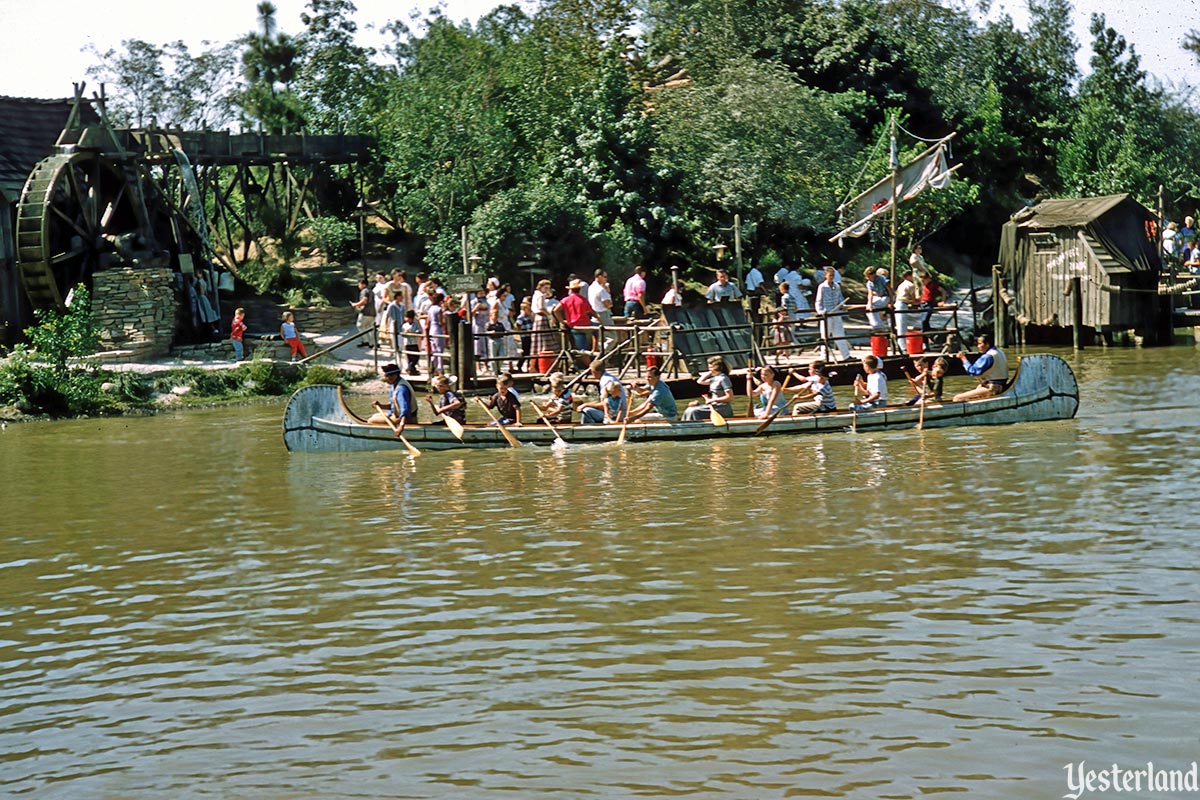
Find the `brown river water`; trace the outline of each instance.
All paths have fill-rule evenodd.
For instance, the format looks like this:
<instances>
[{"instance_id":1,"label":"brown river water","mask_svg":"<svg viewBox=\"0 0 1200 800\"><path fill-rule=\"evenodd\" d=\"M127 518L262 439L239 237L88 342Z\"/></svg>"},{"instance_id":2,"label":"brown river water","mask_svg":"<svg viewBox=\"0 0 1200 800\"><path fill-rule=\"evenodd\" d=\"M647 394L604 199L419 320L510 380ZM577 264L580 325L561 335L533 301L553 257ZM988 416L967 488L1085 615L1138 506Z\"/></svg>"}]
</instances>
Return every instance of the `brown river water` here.
<instances>
[{"instance_id":1,"label":"brown river water","mask_svg":"<svg viewBox=\"0 0 1200 800\"><path fill-rule=\"evenodd\" d=\"M506 450L467 453L300 455L282 448L279 404L172 413L152 417L8 425L0 444L0 797L63 798L704 798L916 798L944 792L991 798L1056 798L1068 793L1068 763L1183 769L1199 757L1200 671L1200 355L1192 346L1153 350L1063 351L1080 379L1083 405L1076 420L1003 427L689 443Z\"/></svg>"}]
</instances>

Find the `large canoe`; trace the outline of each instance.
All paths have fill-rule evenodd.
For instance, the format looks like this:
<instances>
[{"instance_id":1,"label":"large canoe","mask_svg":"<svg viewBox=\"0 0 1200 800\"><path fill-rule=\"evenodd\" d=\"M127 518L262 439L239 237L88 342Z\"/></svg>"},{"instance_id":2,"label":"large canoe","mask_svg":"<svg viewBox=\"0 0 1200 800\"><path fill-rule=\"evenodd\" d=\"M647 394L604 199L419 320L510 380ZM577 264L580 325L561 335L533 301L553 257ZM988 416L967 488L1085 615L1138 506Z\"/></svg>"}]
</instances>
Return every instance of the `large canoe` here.
<instances>
[{"instance_id":1,"label":"large canoe","mask_svg":"<svg viewBox=\"0 0 1200 800\"><path fill-rule=\"evenodd\" d=\"M1006 391L997 397L965 402L926 405L923 418L924 427L1004 424L1074 418L1079 405L1078 384L1069 364L1055 355L1040 354L1021 357L1015 377ZM406 449L388 426L369 425L346 406L339 386L319 385L299 389L288 402L283 422L285 444L291 452L325 452ZM761 435L790 435L855 430L859 432L913 428L922 420L918 406L892 406L856 413L845 411L777 417ZM738 417L719 427L709 422L635 422L627 425L626 441L657 441L756 436L761 419ZM510 447L501 431L491 426L467 425L461 442L443 424L407 426L404 437L420 450ZM597 424L555 425L560 437L568 443L585 444L615 442L620 435L622 425ZM523 444L549 446L555 443L556 433L539 422L507 429Z\"/></svg>"}]
</instances>

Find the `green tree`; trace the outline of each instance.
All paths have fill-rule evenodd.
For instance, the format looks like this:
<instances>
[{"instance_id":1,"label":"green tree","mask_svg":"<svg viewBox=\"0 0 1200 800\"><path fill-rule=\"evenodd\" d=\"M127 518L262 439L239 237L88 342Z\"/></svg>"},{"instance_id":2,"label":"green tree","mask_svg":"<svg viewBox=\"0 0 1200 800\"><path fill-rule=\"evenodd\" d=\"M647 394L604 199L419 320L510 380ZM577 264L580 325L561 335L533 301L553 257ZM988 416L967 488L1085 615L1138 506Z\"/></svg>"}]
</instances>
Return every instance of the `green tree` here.
<instances>
[{"instance_id":1,"label":"green tree","mask_svg":"<svg viewBox=\"0 0 1200 800\"><path fill-rule=\"evenodd\" d=\"M165 110L165 97L167 90L167 77L163 62L166 54L163 48L140 39L122 40L122 51L112 48L102 52L91 43L82 49L98 61L87 69L87 75L104 83L108 88L110 117L116 124L142 127Z\"/></svg>"},{"instance_id":2,"label":"green tree","mask_svg":"<svg viewBox=\"0 0 1200 800\"><path fill-rule=\"evenodd\" d=\"M277 8L270 0L263 0L257 6L259 29L246 35L242 41L245 49L242 56L243 74L248 84L236 99L247 123L258 123L266 132L277 133L302 128L301 103L289 87L298 70L299 44L294 38L278 30L276 18Z\"/></svg>"},{"instance_id":3,"label":"green tree","mask_svg":"<svg viewBox=\"0 0 1200 800\"><path fill-rule=\"evenodd\" d=\"M559 151L548 163L543 181L562 184L585 212L600 243L606 269L625 270L633 261L650 257L657 242L670 235L670 229L680 222L662 201L663 167L655 168L650 162L654 144L654 130L645 112L642 92L634 85L617 46L609 46L592 90L577 99L570 115L561 119L556 138L560 143Z\"/></svg>"},{"instance_id":4,"label":"green tree","mask_svg":"<svg viewBox=\"0 0 1200 800\"><path fill-rule=\"evenodd\" d=\"M828 96L802 86L783 68L746 59L727 68L712 83L664 92L659 111L660 140L655 162L680 171L684 212L694 227L709 238L718 226L728 225L735 213L760 226L759 246L770 246L772 234L784 238L831 229L836 201L852 171L858 143L847 121L838 112L837 104Z\"/></svg>"},{"instance_id":5,"label":"green tree","mask_svg":"<svg viewBox=\"0 0 1200 800\"><path fill-rule=\"evenodd\" d=\"M1065 190L1078 196L1131 192L1144 201L1152 204L1157 184L1185 162L1171 141L1164 141L1162 126L1166 104L1160 91L1149 88L1137 54L1115 30L1107 26L1103 15L1092 15L1093 54L1090 63L1092 71L1083 81L1080 92L1079 112L1072 126L1071 135L1060 148L1059 173Z\"/></svg>"},{"instance_id":6,"label":"green tree","mask_svg":"<svg viewBox=\"0 0 1200 800\"><path fill-rule=\"evenodd\" d=\"M223 127L233 120L231 98L236 88L237 77L235 46L231 43L220 45L204 42L206 49L194 56L181 40L161 46L136 39L122 41L122 50L111 48L103 53L91 45L85 48L97 61L86 70L88 75L104 83L107 88L109 118L116 124L140 127L153 124L194 129L204 126Z\"/></svg>"},{"instance_id":7,"label":"green tree","mask_svg":"<svg viewBox=\"0 0 1200 800\"><path fill-rule=\"evenodd\" d=\"M392 202L407 229L422 236L452 235L489 196L514 184L515 156L502 83L498 82L497 47L475 35L469 25L457 26L438 13L428 20L425 35L400 41L391 50L405 61L381 119L379 132L383 171L380 186L393 192Z\"/></svg>"},{"instance_id":8,"label":"green tree","mask_svg":"<svg viewBox=\"0 0 1200 800\"><path fill-rule=\"evenodd\" d=\"M375 50L358 45L355 41L357 26L352 17L356 9L351 0L309 0L306 11L300 16L307 29L297 38L301 53L295 81L296 94L303 104L306 123L310 129L320 132L367 131L385 104L384 96L391 88L395 74L373 63Z\"/></svg>"}]
</instances>

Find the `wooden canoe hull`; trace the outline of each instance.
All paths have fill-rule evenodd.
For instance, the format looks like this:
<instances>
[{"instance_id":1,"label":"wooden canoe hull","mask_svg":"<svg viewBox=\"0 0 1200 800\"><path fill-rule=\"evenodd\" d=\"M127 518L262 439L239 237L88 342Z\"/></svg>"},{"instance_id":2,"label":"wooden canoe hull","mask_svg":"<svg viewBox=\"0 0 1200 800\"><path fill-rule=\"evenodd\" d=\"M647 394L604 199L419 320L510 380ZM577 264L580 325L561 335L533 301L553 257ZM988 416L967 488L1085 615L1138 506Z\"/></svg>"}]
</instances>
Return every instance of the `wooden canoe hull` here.
<instances>
[{"instance_id":1,"label":"wooden canoe hull","mask_svg":"<svg viewBox=\"0 0 1200 800\"><path fill-rule=\"evenodd\" d=\"M1073 418L1079 406L1078 385L1070 366L1056 355L1039 354L1021 357L1016 376L1005 393L989 399L926 406L923 421L926 428L971 425L994 425ZM406 449L387 426L369 425L346 407L339 386L303 387L292 396L284 413L284 440L288 450L296 452L343 452ZM844 431L853 427L859 432L915 428L920 420L920 409L915 406L892 406L855 414L850 411L779 417L761 434L774 436ZM710 422L632 423L627 426L626 441L673 441L756 436L762 419L731 418L726 426L716 427ZM502 433L495 426L467 425L461 442L443 425L418 425L405 428L406 439L420 450L483 449L510 447ZM621 425L578 424L556 426L558 435L570 444L599 444L618 441ZM557 436L548 426L540 423L507 429L524 445L553 446Z\"/></svg>"}]
</instances>

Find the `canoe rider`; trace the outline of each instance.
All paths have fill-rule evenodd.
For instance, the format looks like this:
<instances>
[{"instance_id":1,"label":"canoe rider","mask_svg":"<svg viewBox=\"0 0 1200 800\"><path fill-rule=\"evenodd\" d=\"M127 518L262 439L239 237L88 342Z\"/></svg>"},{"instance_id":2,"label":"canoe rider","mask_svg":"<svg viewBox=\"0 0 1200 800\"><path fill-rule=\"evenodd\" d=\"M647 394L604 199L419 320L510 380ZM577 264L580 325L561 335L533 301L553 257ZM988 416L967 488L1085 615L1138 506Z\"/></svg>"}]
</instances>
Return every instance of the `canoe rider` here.
<instances>
[{"instance_id":1,"label":"canoe rider","mask_svg":"<svg viewBox=\"0 0 1200 800\"><path fill-rule=\"evenodd\" d=\"M628 420L661 421L673 422L678 420L678 411L675 399L668 385L661 380L661 373L659 367L648 367L647 372L647 383L643 385L634 385L632 391L645 401L631 409Z\"/></svg>"},{"instance_id":2,"label":"canoe rider","mask_svg":"<svg viewBox=\"0 0 1200 800\"><path fill-rule=\"evenodd\" d=\"M765 418L783 410L787 404L786 396L782 392L781 384L777 379L775 370L769 365L765 365L758 369L758 376L753 375L753 371L747 371L747 380L752 382L754 391L758 394L758 402L762 405L757 405L753 410L755 417Z\"/></svg>"},{"instance_id":3,"label":"canoe rider","mask_svg":"<svg viewBox=\"0 0 1200 800\"><path fill-rule=\"evenodd\" d=\"M496 393L482 401L489 408L497 410L500 424L512 426L520 426L520 398L514 387L514 382L510 373L502 372L496 378Z\"/></svg>"},{"instance_id":4,"label":"canoe rider","mask_svg":"<svg viewBox=\"0 0 1200 800\"><path fill-rule=\"evenodd\" d=\"M979 385L975 388L955 395L952 400L958 402L991 397L1002 393L1008 384L1008 371L1006 355L999 349L995 347L989 334L981 333L976 336L976 346L981 354L972 364L965 353L959 352L958 357L962 362L967 373L977 378Z\"/></svg>"},{"instance_id":5,"label":"canoe rider","mask_svg":"<svg viewBox=\"0 0 1200 800\"><path fill-rule=\"evenodd\" d=\"M682 421L701 421L711 419L711 411L716 410L721 416L732 416L733 385L729 375L729 367L722 356L713 356L708 359L709 371L697 379L697 383L707 387L708 391L703 400L688 407L684 412Z\"/></svg>"},{"instance_id":6,"label":"canoe rider","mask_svg":"<svg viewBox=\"0 0 1200 800\"><path fill-rule=\"evenodd\" d=\"M452 418L462 425L466 425L466 400L463 394L453 389L450 378L445 375L436 375L433 381L433 389L441 395L437 401L429 398L434 414Z\"/></svg>"},{"instance_id":7,"label":"canoe rider","mask_svg":"<svg viewBox=\"0 0 1200 800\"><path fill-rule=\"evenodd\" d=\"M616 383L620 388L620 396L627 405L626 391L623 385L612 375L605 370L602 361L593 361L589 366L590 375L597 381L599 392L599 399L594 401L580 402L575 405L581 412L581 422L588 423L603 423L605 419L610 385Z\"/></svg>"},{"instance_id":8,"label":"canoe rider","mask_svg":"<svg viewBox=\"0 0 1200 800\"><path fill-rule=\"evenodd\" d=\"M862 398L848 407L853 411L863 411L887 405L888 399L887 379L882 370L878 358L872 354L864 357L861 362L866 375L865 381L861 376L856 376L854 384L856 398L861 391Z\"/></svg>"},{"instance_id":9,"label":"canoe rider","mask_svg":"<svg viewBox=\"0 0 1200 800\"><path fill-rule=\"evenodd\" d=\"M540 408L541 412L551 424L571 424L572 418L574 397L567 385L565 375L561 372L554 372L547 376L549 384L550 396L545 405Z\"/></svg>"},{"instance_id":10,"label":"canoe rider","mask_svg":"<svg viewBox=\"0 0 1200 800\"><path fill-rule=\"evenodd\" d=\"M417 424L417 410L412 387L404 378L398 364L388 363L381 368L383 378L390 388L389 394L390 406L385 406L375 400L372 405L377 411L366 421L370 424L393 425L398 436L402 433L406 424Z\"/></svg>"},{"instance_id":11,"label":"canoe rider","mask_svg":"<svg viewBox=\"0 0 1200 800\"><path fill-rule=\"evenodd\" d=\"M794 389L786 389L787 392L795 395L796 404L791 411L793 415L807 414L836 411L836 402L832 384L830 380L831 374L825 363L821 361L814 361L809 366L809 376L800 386Z\"/></svg>"}]
</instances>

